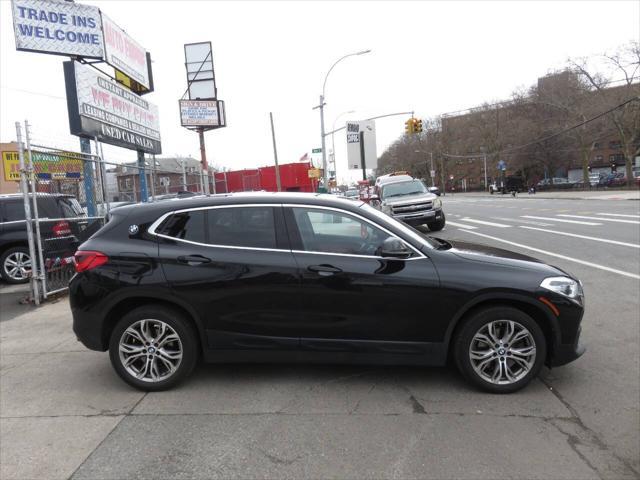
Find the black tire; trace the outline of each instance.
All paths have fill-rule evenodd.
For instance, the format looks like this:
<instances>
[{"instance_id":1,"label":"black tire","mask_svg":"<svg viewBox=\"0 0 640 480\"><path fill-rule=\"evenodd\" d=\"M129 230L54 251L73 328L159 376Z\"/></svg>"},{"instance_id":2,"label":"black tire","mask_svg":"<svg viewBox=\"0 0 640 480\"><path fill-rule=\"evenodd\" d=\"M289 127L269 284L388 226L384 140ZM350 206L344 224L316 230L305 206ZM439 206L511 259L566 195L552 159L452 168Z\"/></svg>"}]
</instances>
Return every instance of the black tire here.
<instances>
[{"instance_id":1,"label":"black tire","mask_svg":"<svg viewBox=\"0 0 640 480\"><path fill-rule=\"evenodd\" d=\"M430 231L438 231L442 230L445 226L446 221L444 213L443 212L442 217L439 221L428 223L427 225Z\"/></svg>"},{"instance_id":2,"label":"black tire","mask_svg":"<svg viewBox=\"0 0 640 480\"><path fill-rule=\"evenodd\" d=\"M17 246L7 249L0 257L0 275L7 283L14 284L21 284L29 282L29 275L21 279L13 278L9 273L6 268L5 261L11 256L17 253L21 253L29 258L30 258L29 249L25 246Z\"/></svg>"},{"instance_id":3,"label":"black tire","mask_svg":"<svg viewBox=\"0 0 640 480\"><path fill-rule=\"evenodd\" d=\"M116 325L111 335L109 345L109 353L111 362L118 375L131 386L144 391L160 391L170 389L185 379L190 375L197 363L199 343L193 328L183 313L169 307L162 306L144 305L133 310L125 315ZM126 330L140 320L147 320L149 319L163 322L173 329L179 338L182 349L182 358L176 370L166 378L158 381L144 381L134 377L125 367L122 363L119 350L120 340Z\"/></svg>"},{"instance_id":4,"label":"black tire","mask_svg":"<svg viewBox=\"0 0 640 480\"><path fill-rule=\"evenodd\" d=\"M519 390L526 386L532 379L538 375L545 361L547 349L546 340L542 330L535 320L525 313L512 307L491 307L477 312L467 319L458 331L454 340L453 350L457 366L462 375L470 382L481 389L493 393L511 393ZM526 374L513 383L501 384L493 383L485 379L475 371L470 358L470 349L473 338L480 330L491 322L500 320L511 320L521 325L530 333L534 343L536 356L531 367ZM499 357L496 353L493 357ZM508 356L504 361L508 361Z\"/></svg>"}]
</instances>

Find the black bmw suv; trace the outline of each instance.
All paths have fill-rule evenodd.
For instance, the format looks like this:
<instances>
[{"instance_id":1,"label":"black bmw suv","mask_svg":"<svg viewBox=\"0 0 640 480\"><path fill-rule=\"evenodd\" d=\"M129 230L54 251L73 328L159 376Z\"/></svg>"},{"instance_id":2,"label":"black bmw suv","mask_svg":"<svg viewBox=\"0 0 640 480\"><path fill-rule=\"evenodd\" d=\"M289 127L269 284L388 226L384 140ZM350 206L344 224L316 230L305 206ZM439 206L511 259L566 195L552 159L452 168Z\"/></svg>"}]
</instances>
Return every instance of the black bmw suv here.
<instances>
[{"instance_id":1,"label":"black bmw suv","mask_svg":"<svg viewBox=\"0 0 640 480\"><path fill-rule=\"evenodd\" d=\"M566 272L526 256L486 246L430 238L362 202L327 195L260 193L204 196L143 205L126 206L115 210L109 222L82 245L76 255L76 274L69 285L74 331L85 347L108 352L116 372L128 383L143 390L167 389L189 375L200 357L209 362L310 362L442 365L452 358L466 378L486 391L515 392L537 375L543 365L559 366L578 358L585 349L578 344L584 303L581 283Z\"/></svg>"}]
</instances>

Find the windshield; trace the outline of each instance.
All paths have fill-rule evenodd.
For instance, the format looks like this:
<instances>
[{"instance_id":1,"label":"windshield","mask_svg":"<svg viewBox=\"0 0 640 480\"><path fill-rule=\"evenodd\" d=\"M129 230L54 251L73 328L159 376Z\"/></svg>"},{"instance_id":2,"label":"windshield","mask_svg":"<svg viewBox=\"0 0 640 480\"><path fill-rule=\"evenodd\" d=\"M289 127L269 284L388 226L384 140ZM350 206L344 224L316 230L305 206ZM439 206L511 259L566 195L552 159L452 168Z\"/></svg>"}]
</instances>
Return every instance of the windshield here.
<instances>
[{"instance_id":1,"label":"windshield","mask_svg":"<svg viewBox=\"0 0 640 480\"><path fill-rule=\"evenodd\" d=\"M345 192L345 196L358 196L359 194L360 193L356 190L348 190Z\"/></svg>"},{"instance_id":2,"label":"windshield","mask_svg":"<svg viewBox=\"0 0 640 480\"><path fill-rule=\"evenodd\" d=\"M429 248L439 248L440 243L425 235L414 228L400 221L365 203L364 203L359 207L374 215L379 220L380 220L383 226L387 226L391 225L405 232L412 240L416 241L421 245L425 245Z\"/></svg>"},{"instance_id":3,"label":"windshield","mask_svg":"<svg viewBox=\"0 0 640 480\"><path fill-rule=\"evenodd\" d=\"M423 183L419 180L412 180L412 181L393 183L383 186L381 198L384 199L394 197L424 193L427 193L427 190Z\"/></svg>"}]
</instances>

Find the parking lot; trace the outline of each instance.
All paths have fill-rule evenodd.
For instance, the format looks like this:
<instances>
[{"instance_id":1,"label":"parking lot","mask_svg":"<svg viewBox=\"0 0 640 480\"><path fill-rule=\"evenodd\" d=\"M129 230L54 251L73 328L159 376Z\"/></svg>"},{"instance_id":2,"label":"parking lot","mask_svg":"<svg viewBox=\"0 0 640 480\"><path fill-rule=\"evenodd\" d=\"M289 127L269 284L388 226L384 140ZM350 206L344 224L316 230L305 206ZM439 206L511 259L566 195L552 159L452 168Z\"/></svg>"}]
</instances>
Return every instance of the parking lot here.
<instances>
[{"instance_id":1,"label":"parking lot","mask_svg":"<svg viewBox=\"0 0 640 480\"><path fill-rule=\"evenodd\" d=\"M584 200L448 195L443 198L448 224L438 237L484 243L532 255L575 274L583 281L587 304L582 333L588 349L584 357L564 367L547 370L522 392L501 396L482 393L469 386L453 368L275 365L201 365L188 381L170 392L144 394L127 386L113 372L107 354L88 351L74 339L66 296L40 307L13 311L0 322L0 458L2 479L49 478L483 478L638 478L640 467L640 340L638 324L640 280L640 202L607 198ZM10 292L2 286L3 303Z\"/></svg>"}]
</instances>

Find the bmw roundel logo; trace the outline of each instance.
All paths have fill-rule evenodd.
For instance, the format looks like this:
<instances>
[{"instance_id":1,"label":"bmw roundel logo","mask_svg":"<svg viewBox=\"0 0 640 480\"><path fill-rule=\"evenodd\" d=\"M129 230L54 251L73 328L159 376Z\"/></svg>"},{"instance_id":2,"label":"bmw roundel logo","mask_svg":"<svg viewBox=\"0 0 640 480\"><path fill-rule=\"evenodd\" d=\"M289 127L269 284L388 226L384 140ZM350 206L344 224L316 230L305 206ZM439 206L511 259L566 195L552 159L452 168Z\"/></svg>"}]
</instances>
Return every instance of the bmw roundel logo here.
<instances>
[{"instance_id":1,"label":"bmw roundel logo","mask_svg":"<svg viewBox=\"0 0 640 480\"><path fill-rule=\"evenodd\" d=\"M134 235L138 233L139 229L138 225L133 224L135 225L130 225L128 229L129 234Z\"/></svg>"}]
</instances>

